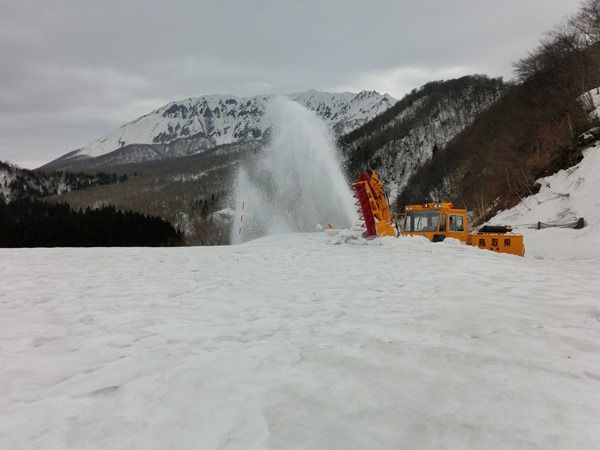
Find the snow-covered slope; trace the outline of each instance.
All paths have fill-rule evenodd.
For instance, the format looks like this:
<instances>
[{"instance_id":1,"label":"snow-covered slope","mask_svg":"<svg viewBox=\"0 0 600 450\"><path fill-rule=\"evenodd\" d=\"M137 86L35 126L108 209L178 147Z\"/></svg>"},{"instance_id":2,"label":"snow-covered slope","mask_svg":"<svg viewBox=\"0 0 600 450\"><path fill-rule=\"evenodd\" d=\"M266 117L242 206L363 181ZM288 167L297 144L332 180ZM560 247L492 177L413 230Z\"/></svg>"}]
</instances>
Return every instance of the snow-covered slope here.
<instances>
[{"instance_id":1,"label":"snow-covered slope","mask_svg":"<svg viewBox=\"0 0 600 450\"><path fill-rule=\"evenodd\" d=\"M597 174L600 169L600 144L583 151L584 158L580 163L566 170L561 170L557 174L537 180L541 187L538 193L526 198L517 206L509 210L500 212L490 223L503 224L510 224L520 233L524 234L527 254L534 257L578 260L585 259L597 259L600 253L600 178ZM574 224L579 218L584 218L585 228L578 230L571 228L560 228L564 224ZM538 222L544 223L544 228L537 230Z\"/></svg>"},{"instance_id":2,"label":"snow-covered slope","mask_svg":"<svg viewBox=\"0 0 600 450\"><path fill-rule=\"evenodd\" d=\"M290 95L290 99L315 112L338 136L349 132L359 127L369 120L377 116L393 106L396 100L387 94L382 95L373 91L363 91L357 94L351 93L332 94L313 90Z\"/></svg>"},{"instance_id":3,"label":"snow-covered slope","mask_svg":"<svg viewBox=\"0 0 600 450\"><path fill-rule=\"evenodd\" d=\"M525 236L526 250L529 255L540 258L550 258L579 260L586 259L597 259L600 252L600 178L598 174L600 170L600 141L583 151L583 160L574 166L550 176L537 180L540 186L539 192L526 198L518 205L506 211L502 211L489 222L499 224L512 224L516 231ZM581 97L592 117L600 118L600 94L598 89L593 89ZM582 140L594 140L599 130L595 129L583 134ZM586 227L579 230L573 229L573 224L582 219Z\"/></svg>"},{"instance_id":4,"label":"snow-covered slope","mask_svg":"<svg viewBox=\"0 0 600 450\"><path fill-rule=\"evenodd\" d=\"M136 155L130 155L128 162L138 162L159 158L166 151L171 156L183 156L193 154L219 145L236 143L251 139L261 139L272 125L264 111L271 96L240 97L229 95L209 95L203 97L187 99L170 103L121 127L105 136L77 150L59 158L61 167L69 162L106 155L114 151L135 146ZM392 97L374 92L347 93L335 94L311 90L306 92L293 94L288 97L314 111L338 134L356 128L391 106L395 101ZM163 148L181 139L193 140L193 145L174 152ZM140 152L139 145L152 146L153 151ZM52 162L43 168L55 168Z\"/></svg>"},{"instance_id":5,"label":"snow-covered slope","mask_svg":"<svg viewBox=\"0 0 600 450\"><path fill-rule=\"evenodd\" d=\"M533 230L526 237L527 254L524 258L480 250L449 240L434 245L422 238L385 238L367 241L355 229L272 236L237 246L160 249L0 249L0 448L122 449L207 448L248 449L310 448L347 449L388 448L501 448L588 449L600 447L600 246L598 191L599 148L591 148L577 167L545 179L541 192L518 208L497 217L500 223L527 224L535 221L584 217L589 226L581 230Z\"/></svg>"}]
</instances>

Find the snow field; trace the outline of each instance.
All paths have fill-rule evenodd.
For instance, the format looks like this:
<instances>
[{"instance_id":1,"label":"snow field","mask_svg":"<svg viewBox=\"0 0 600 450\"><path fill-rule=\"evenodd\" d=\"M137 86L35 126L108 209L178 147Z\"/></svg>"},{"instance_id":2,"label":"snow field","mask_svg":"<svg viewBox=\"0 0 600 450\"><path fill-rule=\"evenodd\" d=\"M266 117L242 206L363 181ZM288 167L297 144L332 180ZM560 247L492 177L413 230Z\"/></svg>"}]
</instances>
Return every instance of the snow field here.
<instances>
[{"instance_id":1,"label":"snow field","mask_svg":"<svg viewBox=\"0 0 600 450\"><path fill-rule=\"evenodd\" d=\"M483 251L450 241L434 245L420 238L364 240L351 230L334 230L321 233L272 236L239 246L162 249L0 249L0 448L329 448L594 448L600 444L597 418L600 414L600 265L596 259L586 262L524 258Z\"/></svg>"}]
</instances>

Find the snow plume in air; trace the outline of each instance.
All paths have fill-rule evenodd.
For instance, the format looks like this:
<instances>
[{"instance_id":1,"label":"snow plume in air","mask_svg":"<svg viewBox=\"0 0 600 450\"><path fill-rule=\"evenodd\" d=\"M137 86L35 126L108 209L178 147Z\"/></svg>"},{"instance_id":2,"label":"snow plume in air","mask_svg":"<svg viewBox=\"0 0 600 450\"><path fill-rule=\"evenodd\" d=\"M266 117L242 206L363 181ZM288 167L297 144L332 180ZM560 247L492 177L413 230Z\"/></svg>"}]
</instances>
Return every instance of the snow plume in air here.
<instances>
[{"instance_id":1,"label":"snow plume in air","mask_svg":"<svg viewBox=\"0 0 600 450\"><path fill-rule=\"evenodd\" d=\"M267 106L267 114L272 115L273 131L272 141L252 166L240 169L236 184L236 206L239 220L234 222L232 233L232 243L238 243L277 233L315 231L330 224L335 228L346 228L351 226L356 217L352 195L348 181L343 177L332 136L327 126L312 112L292 101L281 98L273 98Z\"/></svg>"}]
</instances>

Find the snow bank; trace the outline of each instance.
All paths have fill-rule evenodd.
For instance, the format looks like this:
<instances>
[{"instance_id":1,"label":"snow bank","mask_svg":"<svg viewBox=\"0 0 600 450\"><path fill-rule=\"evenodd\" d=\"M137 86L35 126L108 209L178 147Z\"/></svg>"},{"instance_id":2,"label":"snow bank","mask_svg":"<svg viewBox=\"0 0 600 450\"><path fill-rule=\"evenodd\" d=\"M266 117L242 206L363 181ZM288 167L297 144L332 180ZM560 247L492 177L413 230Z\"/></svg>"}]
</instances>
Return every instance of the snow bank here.
<instances>
[{"instance_id":1,"label":"snow bank","mask_svg":"<svg viewBox=\"0 0 600 450\"><path fill-rule=\"evenodd\" d=\"M570 260L581 260L600 259L600 178L597 173L600 168L600 147L596 146L583 151L584 158L580 163L566 170L562 170L554 175L540 179L541 188L538 194L526 198L517 206L509 210L503 211L489 222L498 224L512 224L516 231L523 234L526 248L526 256L538 258ZM580 230L556 228L535 229L538 222L549 223L564 223L576 221L580 218L584 218L586 226Z\"/></svg>"}]
</instances>

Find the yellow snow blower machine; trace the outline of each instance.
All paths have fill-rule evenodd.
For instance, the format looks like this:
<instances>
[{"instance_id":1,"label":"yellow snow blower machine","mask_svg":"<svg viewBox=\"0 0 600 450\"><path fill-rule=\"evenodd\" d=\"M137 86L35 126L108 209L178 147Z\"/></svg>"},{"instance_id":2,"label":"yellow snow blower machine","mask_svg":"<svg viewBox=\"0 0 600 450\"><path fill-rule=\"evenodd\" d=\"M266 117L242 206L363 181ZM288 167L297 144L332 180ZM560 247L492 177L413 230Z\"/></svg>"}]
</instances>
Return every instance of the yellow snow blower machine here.
<instances>
[{"instance_id":1,"label":"yellow snow blower machine","mask_svg":"<svg viewBox=\"0 0 600 450\"><path fill-rule=\"evenodd\" d=\"M484 226L475 233L469 233L469 226L466 209L454 208L451 202L436 202L406 206L403 213L392 216L389 204L383 189L384 184L379 179L373 170L369 169L360 174L359 180L353 184L358 211L365 228L365 235L372 238L379 236L423 236L433 242L440 242L447 238L453 238L472 246L501 253L506 253L523 256L524 252L523 236L513 233L511 226Z\"/></svg>"}]
</instances>

